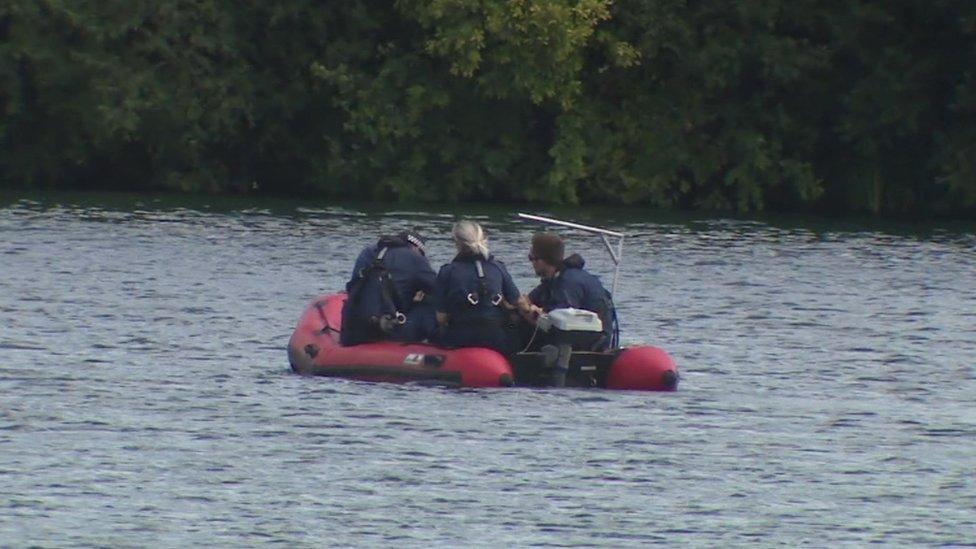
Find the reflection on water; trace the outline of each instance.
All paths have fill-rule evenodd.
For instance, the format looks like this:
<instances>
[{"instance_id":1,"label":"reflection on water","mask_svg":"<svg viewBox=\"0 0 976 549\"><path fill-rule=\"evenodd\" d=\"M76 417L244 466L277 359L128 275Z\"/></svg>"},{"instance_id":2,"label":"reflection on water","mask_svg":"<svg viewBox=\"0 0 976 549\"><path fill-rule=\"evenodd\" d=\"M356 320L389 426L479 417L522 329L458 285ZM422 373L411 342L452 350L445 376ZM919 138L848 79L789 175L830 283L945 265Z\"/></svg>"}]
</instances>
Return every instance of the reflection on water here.
<instances>
[{"instance_id":1,"label":"reflection on water","mask_svg":"<svg viewBox=\"0 0 976 549\"><path fill-rule=\"evenodd\" d=\"M283 348L306 301L342 285L359 249L380 232L394 232L407 223L430 235L434 267L449 260L451 213L315 206L295 202L195 204L95 195L82 200L8 201L0 209L0 534L3 545L243 545L272 540L289 545L599 545L852 544L931 545L972 543L976 456L976 236L967 230L814 224L804 220L724 220L616 211L573 218L628 233L617 297L625 342L649 341L671 352L684 378L676 394L565 390L458 391L297 377L290 373ZM489 229L493 251L505 261L523 292L535 284L524 254L534 226L514 221L508 211L472 211ZM594 271L609 281L613 269L597 237L566 233Z\"/></svg>"}]
</instances>

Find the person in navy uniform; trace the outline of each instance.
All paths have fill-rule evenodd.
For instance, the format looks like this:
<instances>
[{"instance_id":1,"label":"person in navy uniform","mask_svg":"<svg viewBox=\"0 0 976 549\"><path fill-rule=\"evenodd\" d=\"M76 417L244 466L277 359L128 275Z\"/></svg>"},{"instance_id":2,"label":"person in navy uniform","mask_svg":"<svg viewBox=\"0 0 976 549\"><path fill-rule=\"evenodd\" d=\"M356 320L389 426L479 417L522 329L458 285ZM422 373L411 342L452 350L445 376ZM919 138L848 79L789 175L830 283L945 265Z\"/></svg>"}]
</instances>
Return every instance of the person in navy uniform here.
<instances>
[{"instance_id":1,"label":"person in navy uniform","mask_svg":"<svg viewBox=\"0 0 976 549\"><path fill-rule=\"evenodd\" d=\"M614 337L616 318L611 296L596 276L584 270L585 262L577 253L564 259L564 243L558 235L550 233L538 233L533 236L531 249L528 258L542 282L529 293L528 313L523 315L533 327L540 315L556 309L571 308L588 310L598 314L602 324L603 332L564 332L552 331L542 335L535 329L528 341L543 354L543 366L548 372L550 385L560 387L565 386L572 351L605 351L614 344Z\"/></svg>"},{"instance_id":2,"label":"person in navy uniform","mask_svg":"<svg viewBox=\"0 0 976 549\"><path fill-rule=\"evenodd\" d=\"M346 286L348 296L342 311L341 344L346 346L382 340L419 341L429 338L436 332L435 307L431 302L436 276L426 256L425 239L415 231L404 231L395 236L382 236L375 245L365 247L358 257L351 277Z\"/></svg>"},{"instance_id":3,"label":"person in navy uniform","mask_svg":"<svg viewBox=\"0 0 976 549\"><path fill-rule=\"evenodd\" d=\"M477 222L461 221L453 225L452 236L458 253L451 262L441 267L437 277L436 288L437 320L443 331L440 340L443 345L454 347L475 346L491 348L503 354L514 352L513 346L515 342L508 328L510 313L521 303L527 313L528 303L521 296L504 264L490 254L486 237L482 228Z\"/></svg>"},{"instance_id":4,"label":"person in navy uniform","mask_svg":"<svg viewBox=\"0 0 976 549\"><path fill-rule=\"evenodd\" d=\"M533 236L531 248L528 258L535 272L541 279L540 284L530 292L529 297L531 311L530 318L535 318L541 313L568 307L592 311L598 315L603 325L603 334L594 343L591 350L607 350L612 343L615 320L615 311L611 296L601 283L598 277L584 270L585 260L578 254L574 254L564 259L564 243L558 235L551 233L538 233Z\"/></svg>"}]
</instances>

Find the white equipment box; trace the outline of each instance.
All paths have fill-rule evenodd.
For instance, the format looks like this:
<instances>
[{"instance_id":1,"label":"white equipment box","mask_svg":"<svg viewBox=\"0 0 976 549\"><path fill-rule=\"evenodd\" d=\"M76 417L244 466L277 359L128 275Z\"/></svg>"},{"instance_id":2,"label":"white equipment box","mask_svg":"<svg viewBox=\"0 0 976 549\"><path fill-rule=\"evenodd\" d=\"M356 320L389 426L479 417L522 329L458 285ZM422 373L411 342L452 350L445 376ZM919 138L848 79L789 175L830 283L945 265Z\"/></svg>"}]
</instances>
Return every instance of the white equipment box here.
<instances>
[{"instance_id":1,"label":"white equipment box","mask_svg":"<svg viewBox=\"0 0 976 549\"><path fill-rule=\"evenodd\" d=\"M572 308L565 308L561 309L555 309L539 317L538 322L538 327L544 331L554 328L563 331L602 332L603 328L602 323L598 315L591 311Z\"/></svg>"}]
</instances>

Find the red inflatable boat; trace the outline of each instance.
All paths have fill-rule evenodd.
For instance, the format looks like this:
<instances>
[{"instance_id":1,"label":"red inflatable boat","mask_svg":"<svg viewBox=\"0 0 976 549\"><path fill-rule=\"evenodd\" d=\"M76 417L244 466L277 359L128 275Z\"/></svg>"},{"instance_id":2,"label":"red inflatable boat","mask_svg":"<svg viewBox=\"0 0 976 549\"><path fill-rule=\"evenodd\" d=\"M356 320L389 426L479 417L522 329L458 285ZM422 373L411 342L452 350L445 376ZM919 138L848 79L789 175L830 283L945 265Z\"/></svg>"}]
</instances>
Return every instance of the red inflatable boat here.
<instances>
[{"instance_id":1,"label":"red inflatable boat","mask_svg":"<svg viewBox=\"0 0 976 549\"><path fill-rule=\"evenodd\" d=\"M293 370L304 375L340 377L369 381L406 382L465 387L504 387L516 385L540 386L546 378L541 353L521 353L508 357L486 348L446 348L420 343L381 342L346 347L340 346L341 312L346 295L341 293L319 297L314 300L302 315L288 345L288 357ZM566 385L630 390L671 391L677 389L678 373L673 361L664 350L648 346L639 346L603 352L572 352Z\"/></svg>"}]
</instances>

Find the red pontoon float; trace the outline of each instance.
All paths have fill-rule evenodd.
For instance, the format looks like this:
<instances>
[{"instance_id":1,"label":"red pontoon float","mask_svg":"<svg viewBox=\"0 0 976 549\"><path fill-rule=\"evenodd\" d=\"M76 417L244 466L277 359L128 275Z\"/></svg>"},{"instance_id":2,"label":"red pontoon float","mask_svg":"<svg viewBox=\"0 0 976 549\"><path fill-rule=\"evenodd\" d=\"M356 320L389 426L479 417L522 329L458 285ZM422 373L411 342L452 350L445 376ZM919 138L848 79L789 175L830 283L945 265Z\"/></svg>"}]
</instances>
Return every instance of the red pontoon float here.
<instances>
[{"instance_id":1,"label":"red pontoon float","mask_svg":"<svg viewBox=\"0 0 976 549\"><path fill-rule=\"evenodd\" d=\"M516 385L541 386L545 379L542 354L535 352L518 353L508 358L493 350L485 348L446 348L420 343L380 342L344 347L339 344L342 307L347 295L341 293L318 297L312 302L301 317L288 345L288 355L292 369L300 374L348 378L367 381L402 382L465 387L504 387ZM566 385L581 387L596 387L631 390L672 391L677 387L678 376L675 364L663 350L648 346L639 346L603 352L572 352Z\"/></svg>"}]
</instances>

